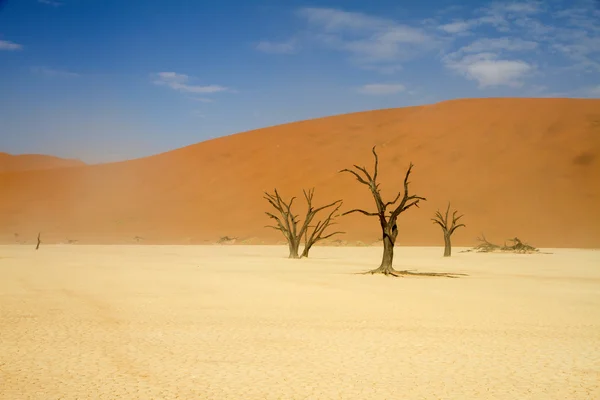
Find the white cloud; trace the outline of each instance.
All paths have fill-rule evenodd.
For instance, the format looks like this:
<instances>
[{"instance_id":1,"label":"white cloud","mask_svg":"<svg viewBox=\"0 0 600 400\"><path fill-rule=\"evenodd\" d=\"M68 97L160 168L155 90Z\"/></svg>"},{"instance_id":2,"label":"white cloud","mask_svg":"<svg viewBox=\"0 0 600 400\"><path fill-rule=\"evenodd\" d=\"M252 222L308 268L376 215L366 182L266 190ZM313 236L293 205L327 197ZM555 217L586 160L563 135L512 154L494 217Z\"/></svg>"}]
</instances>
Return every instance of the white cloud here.
<instances>
[{"instance_id":1,"label":"white cloud","mask_svg":"<svg viewBox=\"0 0 600 400\"><path fill-rule=\"evenodd\" d=\"M371 30L394 25L393 22L383 18L370 16L359 12L348 12L331 8L315 8L307 7L299 10L298 14L306 18L308 22L327 31L334 32L349 30L353 31L358 30Z\"/></svg>"},{"instance_id":2,"label":"white cloud","mask_svg":"<svg viewBox=\"0 0 600 400\"><path fill-rule=\"evenodd\" d=\"M437 28L451 34L463 33L467 31L472 27L472 23L471 23L467 21L455 21L453 22L441 25Z\"/></svg>"},{"instance_id":3,"label":"white cloud","mask_svg":"<svg viewBox=\"0 0 600 400\"><path fill-rule=\"evenodd\" d=\"M0 40L0 51L4 50L7 51L13 51L20 50L24 47L21 45L10 41Z\"/></svg>"},{"instance_id":4,"label":"white cloud","mask_svg":"<svg viewBox=\"0 0 600 400\"><path fill-rule=\"evenodd\" d=\"M500 31L506 32L510 30L510 21L515 19L527 17L538 13L542 11L541 3L537 1L525 1L521 2L494 2L488 6L480 8L477 12L480 16L473 21L478 24L488 24L493 26Z\"/></svg>"},{"instance_id":5,"label":"white cloud","mask_svg":"<svg viewBox=\"0 0 600 400\"><path fill-rule=\"evenodd\" d=\"M368 65L374 65L393 62L398 63L413 58L417 55L435 48L436 42L435 38L420 27L415 27L398 23L390 19L375 17L357 12L349 12L331 8L303 8L297 13L308 22L313 38L323 45L329 48L349 53L356 63Z\"/></svg>"},{"instance_id":6,"label":"white cloud","mask_svg":"<svg viewBox=\"0 0 600 400\"><path fill-rule=\"evenodd\" d=\"M360 93L372 95L385 95L396 94L405 91L405 86L401 84L386 84L379 83L375 84L367 84L358 89Z\"/></svg>"},{"instance_id":7,"label":"white cloud","mask_svg":"<svg viewBox=\"0 0 600 400\"><path fill-rule=\"evenodd\" d=\"M488 52L492 51L496 52L501 51L515 52L522 51L528 51L535 50L538 46L538 42L524 40L519 38L502 37L500 38L484 38L478 39L467 45L459 49L457 53L473 53Z\"/></svg>"},{"instance_id":8,"label":"white cloud","mask_svg":"<svg viewBox=\"0 0 600 400\"><path fill-rule=\"evenodd\" d=\"M532 72L536 68L527 62L519 59L509 59L507 53L522 52L530 52L538 48L538 43L517 38L503 37L499 38L484 38L478 39L454 52L443 57L443 61L446 67L471 80L477 81L480 88L504 85L516 87L523 85L522 79Z\"/></svg>"},{"instance_id":9,"label":"white cloud","mask_svg":"<svg viewBox=\"0 0 600 400\"><path fill-rule=\"evenodd\" d=\"M467 46L463 47L454 53L454 61L458 61L458 56L470 53L491 52L503 54L520 51L529 51L528 57L543 56L548 67L556 71L573 71L591 73L600 72L600 25L598 21L600 17L600 9L596 0L555 0L546 2L538 1L496 2L474 11L473 18L465 20L472 28L471 33L479 32L478 28L490 26L511 36L502 38L483 38ZM570 65L564 66L565 60Z\"/></svg>"},{"instance_id":10,"label":"white cloud","mask_svg":"<svg viewBox=\"0 0 600 400\"><path fill-rule=\"evenodd\" d=\"M569 73L592 74L600 72L600 8L597 0L490 0L470 10L464 5L457 14L455 6L439 12L434 10L424 19L401 22L391 18L333 8L309 7L297 10L297 15L306 22L307 29L293 37L305 44L311 44L346 54L355 67L381 74L393 74L406 68L406 62L415 59L438 55L442 65L468 79L475 81L482 88L506 85L514 87L532 83L552 86L549 81L541 82L541 77L562 76L567 80ZM264 51L283 52L292 51L285 43L264 42ZM537 82L527 81L535 75ZM470 42L462 43L470 37Z\"/></svg>"},{"instance_id":11,"label":"white cloud","mask_svg":"<svg viewBox=\"0 0 600 400\"><path fill-rule=\"evenodd\" d=\"M494 27L497 31L504 32L511 32L511 25L516 23L531 20L530 16L540 13L542 10L540 2L532 1L522 1L520 2L493 2L490 4L474 10L473 17L468 19L455 20L444 24L439 24L437 28L450 34L459 35L463 35L467 33L471 30L486 25Z\"/></svg>"},{"instance_id":12,"label":"white cloud","mask_svg":"<svg viewBox=\"0 0 600 400\"><path fill-rule=\"evenodd\" d=\"M157 79L153 81L155 84L160 85L167 86L177 91L191 93L214 93L226 91L230 91L228 88L218 85L213 84L204 86L188 84L189 79L188 75L171 72L161 72L157 74Z\"/></svg>"},{"instance_id":13,"label":"white cloud","mask_svg":"<svg viewBox=\"0 0 600 400\"><path fill-rule=\"evenodd\" d=\"M50 77L61 77L65 78L72 77L79 77L80 75L76 73L70 71L54 69L46 67L32 67L31 70L33 73Z\"/></svg>"},{"instance_id":14,"label":"white cloud","mask_svg":"<svg viewBox=\"0 0 600 400\"><path fill-rule=\"evenodd\" d=\"M39 3L52 6L54 7L58 7L64 5L64 3L62 2L51 0L38 0L38 4Z\"/></svg>"},{"instance_id":15,"label":"white cloud","mask_svg":"<svg viewBox=\"0 0 600 400\"><path fill-rule=\"evenodd\" d=\"M518 87L523 85L523 78L534 71L535 67L525 61L519 60L499 59L494 53L481 53L479 54L469 55L457 61L447 60L447 66L470 80L477 81L480 88L505 85L505 86Z\"/></svg>"},{"instance_id":16,"label":"white cloud","mask_svg":"<svg viewBox=\"0 0 600 400\"><path fill-rule=\"evenodd\" d=\"M296 44L294 40L288 40L290 41L282 42L262 41L258 42L255 46L256 50L266 53L275 54L292 54L296 52Z\"/></svg>"}]
</instances>

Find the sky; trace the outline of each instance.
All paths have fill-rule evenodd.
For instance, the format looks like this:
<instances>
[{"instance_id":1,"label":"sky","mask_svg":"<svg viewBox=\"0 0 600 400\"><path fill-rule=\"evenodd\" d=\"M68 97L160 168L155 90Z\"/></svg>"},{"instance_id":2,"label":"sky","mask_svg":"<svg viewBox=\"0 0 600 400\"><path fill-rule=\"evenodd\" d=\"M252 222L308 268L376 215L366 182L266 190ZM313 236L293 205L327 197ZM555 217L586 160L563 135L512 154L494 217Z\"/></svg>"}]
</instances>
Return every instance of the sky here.
<instances>
[{"instance_id":1,"label":"sky","mask_svg":"<svg viewBox=\"0 0 600 400\"><path fill-rule=\"evenodd\" d=\"M491 1L427 0L418 1L376 0L317 1L243 0L0 0L0 152L50 154L94 163L118 161L160 153L221 136L284 123L358 111L426 104L457 98L488 97L600 97L600 0Z\"/></svg>"}]
</instances>

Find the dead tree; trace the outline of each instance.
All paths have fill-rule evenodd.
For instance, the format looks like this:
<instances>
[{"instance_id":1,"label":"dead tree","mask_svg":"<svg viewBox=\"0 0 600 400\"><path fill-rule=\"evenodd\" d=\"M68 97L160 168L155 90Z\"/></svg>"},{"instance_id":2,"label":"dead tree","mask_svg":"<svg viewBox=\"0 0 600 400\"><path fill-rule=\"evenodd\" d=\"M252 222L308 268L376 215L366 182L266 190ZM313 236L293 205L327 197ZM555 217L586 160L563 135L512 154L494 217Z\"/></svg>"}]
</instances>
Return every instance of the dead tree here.
<instances>
[{"instance_id":1,"label":"dead tree","mask_svg":"<svg viewBox=\"0 0 600 400\"><path fill-rule=\"evenodd\" d=\"M304 242L304 248L301 257L308 257L310 250L314 244L318 242L329 238L337 234L344 233L338 231L330 233L324 236L323 235L324 232L329 226L337 224L334 220L338 215L336 214L339 210L342 204L342 200L338 200L339 202L330 212L324 220L320 221L314 226L308 228L314 228L309 235L309 229L306 230L304 234L305 241ZM312 200L312 190L310 193L310 197Z\"/></svg>"},{"instance_id":2,"label":"dead tree","mask_svg":"<svg viewBox=\"0 0 600 400\"><path fill-rule=\"evenodd\" d=\"M444 252L444 257L451 257L451 237L455 230L461 227L467 227L463 224L457 224L458 220L464 216L462 215L456 217L457 211L455 210L452 215L452 220L450 224L448 222L449 217L450 203L448 203L448 207L444 216L438 210L435 215L436 216L432 220L434 224L438 224L442 229L444 237L444 243L445 247Z\"/></svg>"},{"instance_id":3,"label":"dead tree","mask_svg":"<svg viewBox=\"0 0 600 400\"><path fill-rule=\"evenodd\" d=\"M37 240L37 244L35 250L38 250L40 246L41 242L41 233L42 232L38 233Z\"/></svg>"},{"instance_id":4,"label":"dead tree","mask_svg":"<svg viewBox=\"0 0 600 400\"><path fill-rule=\"evenodd\" d=\"M264 198L276 209L279 215L268 212L266 212L267 216L275 221L277 225L267 225L266 227L281 231L288 243L289 251L289 258L296 259L303 257L307 257L311 247L318 241L326 239L342 232L335 232L324 235L325 230L330 226L334 224L335 214L342 205L342 200L338 200L334 202L318 208L313 208L312 202L314 193L314 188L308 191L302 190L307 203L307 209L305 219L299 227L298 215L294 215L291 207L296 197L292 197L289 202L284 201L276 189L273 194L265 192ZM315 225L310 225L317 213L330 207L334 207L327 217L319 222ZM305 240L305 246L301 257L299 254L299 249L303 236ZM308 232L312 227L312 232Z\"/></svg>"},{"instance_id":5,"label":"dead tree","mask_svg":"<svg viewBox=\"0 0 600 400\"><path fill-rule=\"evenodd\" d=\"M414 206L418 207L418 203L422 200L426 202L426 198L416 195L409 195L409 177L413 167L411 162L404 178L404 190L399 192L393 201L384 202L381 197L379 186L377 182L378 168L378 157L374 146L372 152L375 158L373 176L365 168L354 164L355 171L348 169L344 169L339 172L347 172L353 175L361 183L368 186L374 199L377 210L377 212L370 212L359 209L353 209L342 214L345 215L357 212L369 216L378 217L382 233L384 247L382 261L379 268L367 272L372 274L379 273L387 275L398 276L403 275L405 271L396 271L393 267L393 253L396 240L398 235L397 220L400 214ZM391 206L395 207L388 213L387 209Z\"/></svg>"}]
</instances>

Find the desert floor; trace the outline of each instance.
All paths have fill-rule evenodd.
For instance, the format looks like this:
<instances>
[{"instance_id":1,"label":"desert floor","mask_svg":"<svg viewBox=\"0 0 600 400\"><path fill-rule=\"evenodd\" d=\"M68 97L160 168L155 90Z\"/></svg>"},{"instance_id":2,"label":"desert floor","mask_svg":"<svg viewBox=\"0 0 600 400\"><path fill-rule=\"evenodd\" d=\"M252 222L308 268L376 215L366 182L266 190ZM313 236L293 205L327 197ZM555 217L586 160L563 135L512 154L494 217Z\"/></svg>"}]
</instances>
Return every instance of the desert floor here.
<instances>
[{"instance_id":1,"label":"desert floor","mask_svg":"<svg viewBox=\"0 0 600 400\"><path fill-rule=\"evenodd\" d=\"M440 248L397 248L396 268L422 271L459 272L470 276L455 279L431 277L392 278L354 274L378 265L381 248L314 247L310 260L288 260L285 246L109 246L43 245L37 253L29 246L0 246L0 399L394 399L586 399L600 399L600 251L551 249L552 254L520 255L455 253L451 259L442 259Z\"/></svg>"}]
</instances>

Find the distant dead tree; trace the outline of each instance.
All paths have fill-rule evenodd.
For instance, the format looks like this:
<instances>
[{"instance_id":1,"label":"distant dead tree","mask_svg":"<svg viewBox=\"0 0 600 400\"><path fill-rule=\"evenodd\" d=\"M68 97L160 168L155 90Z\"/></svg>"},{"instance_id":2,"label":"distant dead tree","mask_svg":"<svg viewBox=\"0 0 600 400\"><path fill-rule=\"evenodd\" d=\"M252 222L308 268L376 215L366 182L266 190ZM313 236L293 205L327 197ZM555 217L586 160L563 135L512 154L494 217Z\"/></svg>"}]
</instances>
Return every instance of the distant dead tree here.
<instances>
[{"instance_id":1,"label":"distant dead tree","mask_svg":"<svg viewBox=\"0 0 600 400\"><path fill-rule=\"evenodd\" d=\"M330 226L335 224L336 215L342 204L342 200L337 200L322 207L314 208L312 204L314 193L314 188L308 191L302 190L307 203L307 210L305 218L300 227L299 224L298 216L293 214L292 207L295 197L292 197L289 202L284 201L275 188L273 194L265 192L264 198L276 209L278 215L266 211L267 216L275 221L277 225L267 225L266 227L281 231L288 243L289 249L289 258L296 259L303 257L307 257L312 246L319 241L329 238L337 234L344 233L337 231L324 235L326 229ZM318 212L333 207L327 217L321 220L314 225L310 225ZM301 256L299 254L299 249L302 238L304 238L304 249Z\"/></svg>"},{"instance_id":2,"label":"distant dead tree","mask_svg":"<svg viewBox=\"0 0 600 400\"><path fill-rule=\"evenodd\" d=\"M434 224L438 224L442 229L444 237L444 243L445 247L444 252L444 257L451 257L451 237L455 230L461 227L467 227L463 224L457 224L458 220L464 216L462 215L456 217L457 211L455 210L452 215L452 220L449 225L449 220L450 202L448 205L445 215L442 215L440 211L436 211L435 217L432 220Z\"/></svg>"},{"instance_id":3,"label":"distant dead tree","mask_svg":"<svg viewBox=\"0 0 600 400\"><path fill-rule=\"evenodd\" d=\"M41 242L41 233L42 232L38 233L37 240L37 244L35 250L38 250L40 246Z\"/></svg>"},{"instance_id":4,"label":"distant dead tree","mask_svg":"<svg viewBox=\"0 0 600 400\"><path fill-rule=\"evenodd\" d=\"M378 170L378 157L374 146L371 150L375 158L373 176L365 168L354 164L355 171L348 169L344 169L339 172L347 172L353 175L361 183L368 186L375 202L377 212L370 212L359 209L353 209L342 214L345 215L357 212L369 216L373 216L379 219L383 237L384 250L381 265L376 269L366 272L371 274L380 273L387 275L398 276L405 274L406 271L398 271L394 270L393 265L394 246L398 235L397 222L399 215L414 206L418 207L418 203L422 200L426 202L426 198L416 195L409 195L409 177L413 167L411 162L404 178L404 192L400 191L393 201L384 202L381 197L379 186L377 182ZM387 210L391 206L395 207L387 214Z\"/></svg>"}]
</instances>

